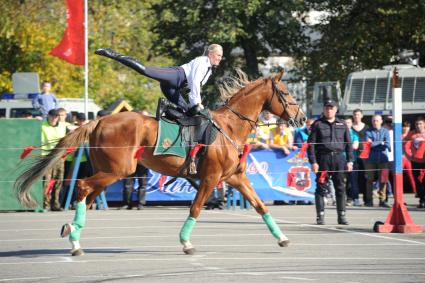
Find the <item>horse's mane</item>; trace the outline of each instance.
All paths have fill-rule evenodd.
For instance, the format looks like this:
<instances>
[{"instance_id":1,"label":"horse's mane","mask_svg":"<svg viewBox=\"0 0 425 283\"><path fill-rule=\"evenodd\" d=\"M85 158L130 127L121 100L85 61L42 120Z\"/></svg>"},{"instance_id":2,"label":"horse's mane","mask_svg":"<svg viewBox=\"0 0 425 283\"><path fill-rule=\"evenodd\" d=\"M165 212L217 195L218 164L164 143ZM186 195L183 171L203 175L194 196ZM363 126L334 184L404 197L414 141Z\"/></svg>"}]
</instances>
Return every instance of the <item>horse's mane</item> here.
<instances>
[{"instance_id":1,"label":"horse's mane","mask_svg":"<svg viewBox=\"0 0 425 283\"><path fill-rule=\"evenodd\" d=\"M242 70L238 68L234 70L236 71L236 76L230 76L224 80L220 86L219 85L220 98L223 102L231 98L240 90L249 84L250 82L245 72L242 71Z\"/></svg>"}]
</instances>

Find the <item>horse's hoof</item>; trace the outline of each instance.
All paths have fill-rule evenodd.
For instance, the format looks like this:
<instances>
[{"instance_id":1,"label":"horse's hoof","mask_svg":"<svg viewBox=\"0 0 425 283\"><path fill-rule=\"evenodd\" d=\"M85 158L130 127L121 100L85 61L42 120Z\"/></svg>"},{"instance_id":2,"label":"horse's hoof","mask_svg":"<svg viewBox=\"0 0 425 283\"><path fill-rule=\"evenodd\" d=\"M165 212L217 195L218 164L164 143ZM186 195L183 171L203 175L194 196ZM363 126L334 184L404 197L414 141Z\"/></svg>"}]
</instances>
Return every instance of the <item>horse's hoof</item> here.
<instances>
[{"instance_id":1,"label":"horse's hoof","mask_svg":"<svg viewBox=\"0 0 425 283\"><path fill-rule=\"evenodd\" d=\"M71 224L67 223L63 225L61 229L61 233L60 234L62 238L66 237L67 236L73 231L73 226Z\"/></svg>"},{"instance_id":2,"label":"horse's hoof","mask_svg":"<svg viewBox=\"0 0 425 283\"><path fill-rule=\"evenodd\" d=\"M81 249L76 249L78 250L71 251L71 255L74 256L83 256L85 254L83 250L80 248Z\"/></svg>"},{"instance_id":3,"label":"horse's hoof","mask_svg":"<svg viewBox=\"0 0 425 283\"><path fill-rule=\"evenodd\" d=\"M280 247L287 247L289 245L290 241L288 240L281 240L283 241L279 241L278 244Z\"/></svg>"},{"instance_id":4,"label":"horse's hoof","mask_svg":"<svg viewBox=\"0 0 425 283\"><path fill-rule=\"evenodd\" d=\"M196 251L196 249L192 247L193 248L183 248L183 252L188 255L194 255Z\"/></svg>"}]
</instances>

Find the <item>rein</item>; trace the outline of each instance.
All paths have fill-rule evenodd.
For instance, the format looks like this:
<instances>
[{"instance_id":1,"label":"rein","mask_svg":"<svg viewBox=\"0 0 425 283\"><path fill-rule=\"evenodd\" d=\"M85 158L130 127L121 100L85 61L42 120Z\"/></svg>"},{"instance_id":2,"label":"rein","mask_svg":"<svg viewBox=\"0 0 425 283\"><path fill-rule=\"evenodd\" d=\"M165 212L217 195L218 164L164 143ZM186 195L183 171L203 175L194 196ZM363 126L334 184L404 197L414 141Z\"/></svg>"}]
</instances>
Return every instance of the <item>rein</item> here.
<instances>
[{"instance_id":1,"label":"rein","mask_svg":"<svg viewBox=\"0 0 425 283\"><path fill-rule=\"evenodd\" d=\"M258 126L258 119L255 121L247 117L242 114L237 112L231 108L228 104L223 105L230 110L233 113L237 116L242 120L244 121L248 121L252 129L256 129L254 128Z\"/></svg>"}]
</instances>

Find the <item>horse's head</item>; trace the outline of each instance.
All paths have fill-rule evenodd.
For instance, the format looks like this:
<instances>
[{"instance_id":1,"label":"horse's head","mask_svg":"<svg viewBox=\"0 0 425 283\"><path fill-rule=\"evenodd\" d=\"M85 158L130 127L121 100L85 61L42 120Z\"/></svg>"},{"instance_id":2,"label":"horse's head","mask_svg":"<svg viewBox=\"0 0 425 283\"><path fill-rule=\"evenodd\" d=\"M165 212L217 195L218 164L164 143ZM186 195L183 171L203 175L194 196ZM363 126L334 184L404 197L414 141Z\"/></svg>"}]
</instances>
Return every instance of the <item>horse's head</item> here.
<instances>
[{"instance_id":1,"label":"horse's head","mask_svg":"<svg viewBox=\"0 0 425 283\"><path fill-rule=\"evenodd\" d=\"M301 127L307 119L305 115L298 104L295 100L289 93L285 85L281 80L283 76L284 72L283 71L278 74L267 79L268 81L266 85L270 87L270 93L269 97L266 101L264 106L264 110L268 110L272 113L287 121L290 126L297 127Z\"/></svg>"}]
</instances>

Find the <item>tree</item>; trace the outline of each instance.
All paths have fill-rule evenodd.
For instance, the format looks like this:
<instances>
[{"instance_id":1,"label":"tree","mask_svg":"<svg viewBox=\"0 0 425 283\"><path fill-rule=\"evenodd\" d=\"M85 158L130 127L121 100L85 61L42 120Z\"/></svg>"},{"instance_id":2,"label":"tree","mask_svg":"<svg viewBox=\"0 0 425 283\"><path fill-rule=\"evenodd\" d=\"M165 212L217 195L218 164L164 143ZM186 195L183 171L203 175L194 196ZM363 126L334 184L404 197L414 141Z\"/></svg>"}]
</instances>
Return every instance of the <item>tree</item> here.
<instances>
[{"instance_id":1,"label":"tree","mask_svg":"<svg viewBox=\"0 0 425 283\"><path fill-rule=\"evenodd\" d=\"M113 1L89 1L89 96L102 106L106 107L117 99L127 99L135 108L153 110L156 105L156 100L161 94L158 84L110 60L94 55L94 50L99 47L110 47L137 57L147 64L158 65L172 65L173 61L164 56L160 57L152 56L152 41L157 36L150 31L150 25L155 22L151 8L151 1ZM59 97L82 97L84 92L83 73L84 69L80 66L75 66L50 55L50 50L59 43L65 29L66 13L65 1L21 1L7 0L2 2L1 8L0 29L0 87L1 92L12 91L11 76L14 72L38 72L42 80L49 80L53 82L53 89Z\"/></svg>"},{"instance_id":2,"label":"tree","mask_svg":"<svg viewBox=\"0 0 425 283\"><path fill-rule=\"evenodd\" d=\"M425 59L425 2L421 1L407 0L403 1L398 0L357 1L340 0L336 1L323 1L320 5L311 1L315 8L328 13L324 21L313 28L321 33L321 38L312 44L311 48L297 54L298 64L300 71L311 83L315 81L340 80L344 83L345 79L350 72L366 69L379 68L390 63L393 56L403 49L411 49L421 53L421 59Z\"/></svg>"},{"instance_id":3,"label":"tree","mask_svg":"<svg viewBox=\"0 0 425 283\"><path fill-rule=\"evenodd\" d=\"M258 63L272 54L285 55L290 55L296 50L300 49L308 38L302 32L302 26L295 14L306 10L303 1L278 1L272 0L268 1L252 0L196 0L192 1L178 0L163 0L152 6L159 19L152 30L160 36L155 40L157 53L173 56L180 64L202 54L208 45L212 43L218 43L223 46L225 59L219 68L218 76L231 72L236 67L242 67L250 76L255 78L259 76ZM209 88L207 92L217 93L215 89Z\"/></svg>"}]
</instances>

